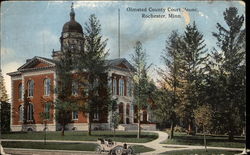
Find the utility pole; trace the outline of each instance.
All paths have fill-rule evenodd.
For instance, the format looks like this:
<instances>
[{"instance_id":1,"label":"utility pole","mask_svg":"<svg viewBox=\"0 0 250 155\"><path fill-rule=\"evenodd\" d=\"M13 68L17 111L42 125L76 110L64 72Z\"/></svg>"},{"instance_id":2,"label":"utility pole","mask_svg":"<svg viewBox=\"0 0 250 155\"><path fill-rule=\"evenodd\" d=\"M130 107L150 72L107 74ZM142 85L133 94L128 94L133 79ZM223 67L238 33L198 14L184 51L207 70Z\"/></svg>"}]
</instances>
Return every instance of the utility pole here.
<instances>
[{"instance_id":1,"label":"utility pole","mask_svg":"<svg viewBox=\"0 0 250 155\"><path fill-rule=\"evenodd\" d=\"M120 59L120 9L118 9L118 56Z\"/></svg>"}]
</instances>

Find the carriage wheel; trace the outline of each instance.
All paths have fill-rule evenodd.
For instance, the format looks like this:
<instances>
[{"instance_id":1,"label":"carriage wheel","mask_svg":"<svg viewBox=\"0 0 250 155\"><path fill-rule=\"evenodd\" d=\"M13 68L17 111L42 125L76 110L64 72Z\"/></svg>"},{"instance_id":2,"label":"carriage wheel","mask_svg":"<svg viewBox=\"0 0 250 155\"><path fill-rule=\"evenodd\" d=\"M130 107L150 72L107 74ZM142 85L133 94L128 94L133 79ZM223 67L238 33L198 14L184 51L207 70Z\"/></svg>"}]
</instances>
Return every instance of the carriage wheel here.
<instances>
[{"instance_id":1,"label":"carriage wheel","mask_svg":"<svg viewBox=\"0 0 250 155\"><path fill-rule=\"evenodd\" d=\"M127 154L129 155L133 155L134 153L134 151L130 145L127 150Z\"/></svg>"},{"instance_id":2,"label":"carriage wheel","mask_svg":"<svg viewBox=\"0 0 250 155\"><path fill-rule=\"evenodd\" d=\"M122 146L118 146L114 148L115 155L122 155L123 153L123 147Z\"/></svg>"},{"instance_id":3,"label":"carriage wheel","mask_svg":"<svg viewBox=\"0 0 250 155\"><path fill-rule=\"evenodd\" d=\"M95 153L101 154L102 150L101 146L97 146L95 150L97 152Z\"/></svg>"}]
</instances>

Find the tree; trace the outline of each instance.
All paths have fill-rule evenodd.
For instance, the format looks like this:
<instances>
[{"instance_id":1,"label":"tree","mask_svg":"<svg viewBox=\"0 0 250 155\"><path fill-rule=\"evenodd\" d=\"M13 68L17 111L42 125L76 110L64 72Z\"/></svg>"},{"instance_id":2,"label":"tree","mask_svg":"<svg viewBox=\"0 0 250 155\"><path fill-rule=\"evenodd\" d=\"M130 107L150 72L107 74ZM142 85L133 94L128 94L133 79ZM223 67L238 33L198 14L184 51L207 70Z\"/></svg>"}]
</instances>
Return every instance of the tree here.
<instances>
[{"instance_id":1,"label":"tree","mask_svg":"<svg viewBox=\"0 0 250 155\"><path fill-rule=\"evenodd\" d=\"M206 51L206 45L204 42L203 35L199 31L196 26L195 22L191 25L187 25L186 30L180 42L180 52L181 50L179 65L179 71L180 91L179 95L180 99L180 104L178 105L177 112L182 121L188 125L188 132L189 134L193 133L192 129L194 128L194 115L193 110L199 105L203 103L203 98L202 93L200 93L203 82L202 76L203 72L204 63L207 58Z\"/></svg>"},{"instance_id":2,"label":"tree","mask_svg":"<svg viewBox=\"0 0 250 155\"><path fill-rule=\"evenodd\" d=\"M0 101L2 101L7 102L8 100L7 92L5 87L4 78L3 79L1 68L0 70Z\"/></svg>"},{"instance_id":3,"label":"tree","mask_svg":"<svg viewBox=\"0 0 250 155\"><path fill-rule=\"evenodd\" d=\"M141 124L140 119L142 115L142 110L146 108L149 97L149 81L148 77L147 72L150 66L151 65L147 65L146 59L146 55L145 50L142 49L142 45L140 41L137 41L135 46L134 49L135 50L133 55L131 57L131 62L132 64L135 68L135 72L132 73L133 75L134 92L135 104L137 106L137 110L136 115L138 122L138 131L137 138L140 138L141 130Z\"/></svg>"},{"instance_id":4,"label":"tree","mask_svg":"<svg viewBox=\"0 0 250 155\"><path fill-rule=\"evenodd\" d=\"M64 134L65 128L67 124L72 122L72 114L71 116L72 111L74 111L78 110L77 104L73 102L60 100L58 99L56 102L56 118L57 122L61 124L62 127L61 131L62 131L61 135L64 136Z\"/></svg>"},{"instance_id":5,"label":"tree","mask_svg":"<svg viewBox=\"0 0 250 155\"><path fill-rule=\"evenodd\" d=\"M2 75L1 68L0 71L0 121L1 127L0 131L10 131L10 104L8 102L8 98L7 93L4 82L4 79Z\"/></svg>"},{"instance_id":6,"label":"tree","mask_svg":"<svg viewBox=\"0 0 250 155\"><path fill-rule=\"evenodd\" d=\"M74 110L76 106L76 100L72 95L72 91L73 77L72 72L75 67L75 63L73 63L75 59L75 55L73 50L69 47L65 47L65 49L61 51L62 53L61 57L60 57L59 61L56 62L57 80L57 92L58 96L55 104L56 114L56 118L57 122L62 126L61 132L62 131L61 135L64 136L65 126L72 121L71 118L71 114L72 110Z\"/></svg>"},{"instance_id":7,"label":"tree","mask_svg":"<svg viewBox=\"0 0 250 155\"><path fill-rule=\"evenodd\" d=\"M211 106L204 104L198 107L198 108L194 110L194 115L196 124L203 129L204 139L204 144L206 152L207 152L206 135L206 131L207 133L208 128L211 128L212 124L213 111Z\"/></svg>"},{"instance_id":8,"label":"tree","mask_svg":"<svg viewBox=\"0 0 250 155\"><path fill-rule=\"evenodd\" d=\"M110 101L112 102L109 104L109 112L111 113L110 118L110 124L111 126L109 127L113 128L113 135L115 138L115 131L119 124L120 118L119 113L117 111L117 100L115 99Z\"/></svg>"},{"instance_id":9,"label":"tree","mask_svg":"<svg viewBox=\"0 0 250 155\"><path fill-rule=\"evenodd\" d=\"M164 120L166 119L171 121L171 130L170 139L172 139L174 135L174 127L176 123L176 114L175 109L179 101L178 96L178 89L180 81L179 80L179 75L180 69L179 71L180 59L180 42L181 36L175 31L174 30L166 42L165 49L163 50L162 59L164 63L164 67L163 69L159 68L158 74L159 74L161 78L160 82L162 89L159 95L159 99L157 104L160 111L159 114L163 116Z\"/></svg>"},{"instance_id":10,"label":"tree","mask_svg":"<svg viewBox=\"0 0 250 155\"><path fill-rule=\"evenodd\" d=\"M226 9L223 13L224 19L227 27L221 26L223 25L217 22L217 32L213 32L213 36L217 39L217 46L220 52L216 48L213 56L215 59L218 66L214 69L220 71L220 77L218 82L223 86L224 90L220 97L225 99L219 102L218 113L223 114L226 120L220 122L226 128L229 138L229 140L233 140L235 134L240 132L240 128L243 128L244 124L245 117L246 91L246 78L245 43L245 38L244 17L243 15L238 15L238 11L236 7L231 7ZM218 57L221 59L216 59Z\"/></svg>"},{"instance_id":11,"label":"tree","mask_svg":"<svg viewBox=\"0 0 250 155\"><path fill-rule=\"evenodd\" d=\"M97 108L104 113L108 111L108 105L110 102L110 97L108 88L107 65L105 62L105 58L106 58L108 54L106 50L107 40L103 40L101 33L101 25L99 21L94 14L90 15L88 23L85 23L85 32L86 30L85 36L84 51L80 51L77 56L77 66L78 80L81 86L88 93L85 93L85 99L80 102L81 109L89 114L88 117L88 134L91 135L91 126L93 118L94 113L96 112ZM84 97L84 92L83 95Z\"/></svg>"}]
</instances>

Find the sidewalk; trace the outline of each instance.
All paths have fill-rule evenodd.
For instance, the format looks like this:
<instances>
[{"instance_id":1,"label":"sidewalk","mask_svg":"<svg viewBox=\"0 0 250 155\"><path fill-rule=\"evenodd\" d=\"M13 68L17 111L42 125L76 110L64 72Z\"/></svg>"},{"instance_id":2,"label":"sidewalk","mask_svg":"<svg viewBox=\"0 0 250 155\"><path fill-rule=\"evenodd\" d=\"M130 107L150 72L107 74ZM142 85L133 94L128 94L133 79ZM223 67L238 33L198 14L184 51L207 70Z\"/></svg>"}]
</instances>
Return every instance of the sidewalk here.
<instances>
[{"instance_id":1,"label":"sidewalk","mask_svg":"<svg viewBox=\"0 0 250 155\"><path fill-rule=\"evenodd\" d=\"M156 149L153 151L145 153L141 153L140 155L151 155L163 153L167 151L181 150L200 149L204 149L204 146L183 145L165 144L161 144L161 142L162 142L168 138L168 134L166 132L158 131L150 131L158 134L158 138L150 142L144 143L129 143L127 144L134 145L142 145L151 148ZM4 149L8 154L9 152L7 151L14 151L16 150L20 152L25 151L29 151L25 153L27 154L25 155L29 155L33 154L30 152L34 151L38 155L68 155L95 154L94 152L84 151L72 151L56 150L52 150L32 149L26 149L8 148L4 148ZM59 140L46 140L46 142L51 142L70 143L98 143L95 141L77 141L63 140L65 141ZM227 150L240 151L242 152L244 148L237 148L217 147L209 147L208 145L207 149L214 149ZM30 140L10 139L2 139L2 141L15 141L40 142L44 142L44 140ZM20 154L23 155L25 154Z\"/></svg>"}]
</instances>

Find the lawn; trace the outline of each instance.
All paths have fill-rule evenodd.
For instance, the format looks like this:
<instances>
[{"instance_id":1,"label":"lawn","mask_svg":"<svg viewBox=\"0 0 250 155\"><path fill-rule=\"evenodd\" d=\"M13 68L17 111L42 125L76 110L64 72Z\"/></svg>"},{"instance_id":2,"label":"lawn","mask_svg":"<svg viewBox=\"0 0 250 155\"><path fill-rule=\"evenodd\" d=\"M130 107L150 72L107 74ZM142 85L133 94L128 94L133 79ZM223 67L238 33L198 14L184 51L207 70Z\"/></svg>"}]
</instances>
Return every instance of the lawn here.
<instances>
[{"instance_id":1,"label":"lawn","mask_svg":"<svg viewBox=\"0 0 250 155\"><path fill-rule=\"evenodd\" d=\"M37 149L41 149L60 150L66 150L83 151L95 151L97 144L87 143L62 143L52 142L48 142L45 144L41 142L2 142L3 147L12 148L24 148ZM155 150L154 149L140 145L133 145L132 148L134 149L135 153L140 153L147 152Z\"/></svg>"},{"instance_id":2,"label":"lawn","mask_svg":"<svg viewBox=\"0 0 250 155\"><path fill-rule=\"evenodd\" d=\"M48 142L45 144L42 142L2 142L2 146L4 147L11 148L22 148L39 149L43 149L60 150L67 150L84 151L95 151L97 144L87 143L62 143Z\"/></svg>"},{"instance_id":3,"label":"lawn","mask_svg":"<svg viewBox=\"0 0 250 155\"><path fill-rule=\"evenodd\" d=\"M245 146L245 138L241 137L236 137L234 141L229 141L227 136L221 136L209 135L211 136L206 136L208 146L212 146L236 148L244 148ZM185 133L175 133L174 138L173 140L169 139L164 142L166 144L171 144L188 145L204 145L203 135L199 134L195 135L196 136L188 135Z\"/></svg>"},{"instance_id":4,"label":"lawn","mask_svg":"<svg viewBox=\"0 0 250 155\"><path fill-rule=\"evenodd\" d=\"M198 149L196 150L188 150L172 151L167 151L169 152L162 153L160 154L169 155L222 155L220 154L229 155L233 155L241 153L242 152L236 151L220 150L212 149L208 149L208 152L205 152L205 150Z\"/></svg>"},{"instance_id":5,"label":"lawn","mask_svg":"<svg viewBox=\"0 0 250 155\"><path fill-rule=\"evenodd\" d=\"M65 132L65 136L61 136L61 132L57 131L55 132L47 132L46 135L46 139L49 140L65 140L84 141L95 141L99 138L109 138L115 141L120 142L124 142L143 143L148 142L158 138L158 134L146 132L142 132L141 138L137 140L137 132L133 132L119 131L116 132L116 136L117 137L113 138L113 133L109 131L94 131L92 132L92 136L88 136L86 131L67 131ZM43 140L44 138L44 132L16 132L14 133L2 134L2 139L19 139L38 140Z\"/></svg>"},{"instance_id":6,"label":"lawn","mask_svg":"<svg viewBox=\"0 0 250 155\"><path fill-rule=\"evenodd\" d=\"M132 147L134 151L134 153L138 154L136 153L142 153L147 152L154 151L154 149L141 145L133 145Z\"/></svg>"}]
</instances>

